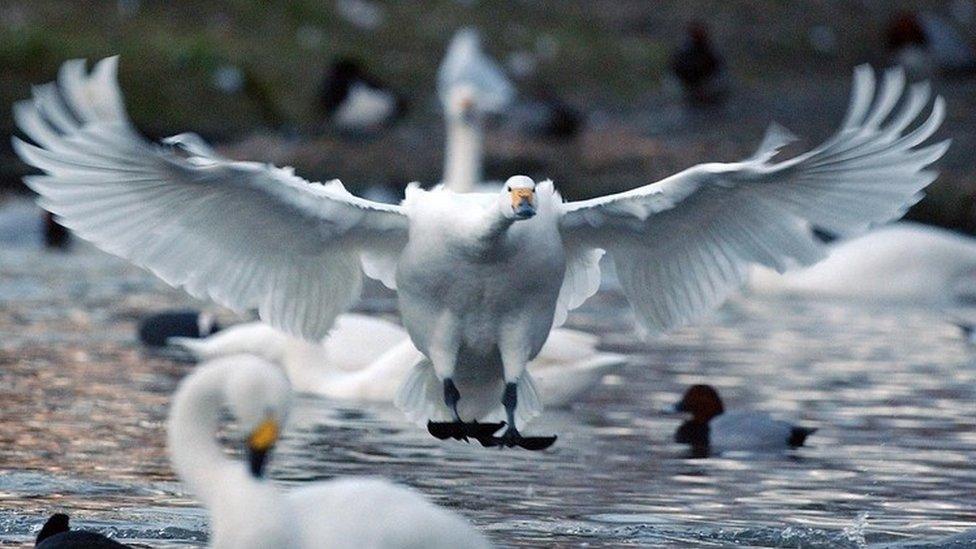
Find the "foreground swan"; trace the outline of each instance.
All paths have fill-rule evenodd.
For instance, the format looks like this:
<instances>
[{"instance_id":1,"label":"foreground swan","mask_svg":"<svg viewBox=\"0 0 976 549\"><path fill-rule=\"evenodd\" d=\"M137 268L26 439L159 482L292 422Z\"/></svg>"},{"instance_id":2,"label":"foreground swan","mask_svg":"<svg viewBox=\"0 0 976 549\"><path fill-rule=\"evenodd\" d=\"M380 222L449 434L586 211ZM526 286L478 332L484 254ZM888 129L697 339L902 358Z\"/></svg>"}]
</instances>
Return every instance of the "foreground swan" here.
<instances>
[{"instance_id":1,"label":"foreground swan","mask_svg":"<svg viewBox=\"0 0 976 549\"><path fill-rule=\"evenodd\" d=\"M549 180L538 184L523 176L511 177L499 192L458 194L440 187L429 192L411 185L401 206L374 203L349 194L337 180L324 185L309 183L287 169L220 158L196 135L184 134L154 145L138 134L126 116L115 78L116 58L109 58L86 74L83 60L70 61L61 68L59 84L36 87L34 99L16 104L16 121L37 145L13 139L19 156L48 175L26 177L24 182L41 195L40 202L78 235L159 275L164 281L237 310L252 308L274 326L317 342L361 291L361 271L397 290L403 325L426 360L413 369L398 398L414 414L430 418L429 430L439 438L477 438L482 444L546 448L556 437L522 437L515 423L537 414L541 405L526 364L538 354L552 328L599 288L599 258L607 251L644 334L654 334L692 321L717 306L744 281L749 263L760 263L778 270L819 261L825 253L810 233L810 224L844 236L900 215L937 176L924 168L946 152L948 141L914 150L938 128L945 114L940 97L925 123L902 135L928 101L928 86L915 84L898 112L889 118L905 87L903 73L889 70L874 102L875 79L869 67L857 69L851 106L838 134L810 152L776 163L771 158L790 139L774 125L754 156L741 162L700 164L659 182L619 194L565 204ZM500 395L508 427L499 438L492 434L502 426L466 423L497 411Z\"/></svg>"},{"instance_id":2,"label":"foreground swan","mask_svg":"<svg viewBox=\"0 0 976 549\"><path fill-rule=\"evenodd\" d=\"M355 314L342 314L320 346L282 333L260 322L238 325L205 339L171 338L174 343L187 349L199 360L243 352L258 354L283 365L296 390L341 399L392 401L407 372L424 357L410 343L406 331L390 322ZM444 108L447 134L443 185L456 192L496 189L503 183L487 183L482 180L483 124L485 115L502 109L510 103L514 90L501 69L482 51L478 34L472 29L463 29L455 35L438 72L438 92ZM539 386L540 397L545 406L564 406L598 382L611 368L624 364L624 356L596 352L597 338L585 333L558 328L553 330L539 354L529 367Z\"/></svg>"},{"instance_id":3,"label":"foreground swan","mask_svg":"<svg viewBox=\"0 0 976 549\"><path fill-rule=\"evenodd\" d=\"M423 548L486 548L490 546L483 536L458 515L435 506L415 491L378 478L348 477L313 483L285 492L263 478L266 459L275 444L290 407L290 388L284 376L272 365L253 355L234 355L202 365L182 382L173 399L168 426L168 445L173 465L180 478L209 510L212 530L211 546L231 548L314 547ZM249 464L229 460L216 438L223 405L230 409L245 437Z\"/></svg>"},{"instance_id":4,"label":"foreground swan","mask_svg":"<svg viewBox=\"0 0 976 549\"><path fill-rule=\"evenodd\" d=\"M936 306L958 305L960 299L971 299L976 293L976 239L943 229L911 222L900 222L878 228L862 236L828 244L829 257L816 265L782 274L758 266L750 273L748 289L755 294L779 294L873 302L903 302Z\"/></svg>"},{"instance_id":5,"label":"foreground swan","mask_svg":"<svg viewBox=\"0 0 976 549\"><path fill-rule=\"evenodd\" d=\"M390 322L359 314L347 313L339 316L333 329L319 345L286 334L262 322L253 322L236 325L203 339L175 337L168 340L172 344L185 348L198 360L208 360L233 354L248 353L257 355L282 366L296 391L326 396L330 398L368 401L393 402L397 391L412 368L425 358L412 344L406 331ZM537 383L541 400L545 406L567 406L587 390L597 385L603 376L627 361L623 355L596 351L598 337L586 333L565 329L557 329L552 332L538 355L528 366ZM414 419L427 421L423 416Z\"/></svg>"}]
</instances>

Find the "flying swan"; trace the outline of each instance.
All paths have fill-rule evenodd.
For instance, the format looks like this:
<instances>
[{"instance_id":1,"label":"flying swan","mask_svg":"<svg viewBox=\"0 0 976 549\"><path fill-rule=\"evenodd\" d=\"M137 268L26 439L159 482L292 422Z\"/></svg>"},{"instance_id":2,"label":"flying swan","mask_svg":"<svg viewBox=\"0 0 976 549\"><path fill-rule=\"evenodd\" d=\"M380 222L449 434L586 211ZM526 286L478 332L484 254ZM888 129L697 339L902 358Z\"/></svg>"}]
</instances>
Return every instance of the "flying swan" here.
<instances>
[{"instance_id":1,"label":"flying swan","mask_svg":"<svg viewBox=\"0 0 976 549\"><path fill-rule=\"evenodd\" d=\"M168 447L174 470L189 489L202 501L211 516L211 548L290 548L341 547L398 548L489 548L489 542L459 515L436 506L414 490L374 477L342 477L283 492L264 477L267 459L276 444L292 403L288 381L273 365L251 354L224 357L200 366L180 384L173 398L168 421ZM224 405L231 412L244 434L242 442L247 451L247 463L229 459L217 438Z\"/></svg>"},{"instance_id":2,"label":"flying swan","mask_svg":"<svg viewBox=\"0 0 976 549\"><path fill-rule=\"evenodd\" d=\"M791 137L774 124L755 155L741 162L700 164L651 185L586 201L564 202L551 183L514 175L497 193L457 193L441 187L428 191L411 184L401 205L380 204L353 196L337 181L317 185L297 177L291 169L221 158L197 136L185 133L153 144L138 134L126 115L116 80L117 57L100 61L88 75L83 59L64 63L57 82L35 88L33 99L15 104L16 122L35 144L14 138L14 148L23 160L47 173L24 178L26 184L40 194L39 203L79 236L154 273L168 283L237 310L257 308L262 319L287 332L317 342L359 294L363 273L397 290L402 321L414 344L428 358L413 369L397 398L410 414L427 416L429 431L439 438L476 439L483 444L543 449L556 437L522 437L517 426L540 411L540 402L526 364L538 354L551 329L599 288L599 256L609 254L644 335L655 334L692 321L718 305L744 281L749 265L756 262L780 271L820 260L825 252L811 235L811 225L844 236L901 215L937 174L924 168L945 154L949 141L918 148L940 125L946 109L938 97L926 122L906 133L929 99L928 85L914 84L895 114L906 78L898 69L887 71L876 98L874 73L867 65L856 68L851 105L838 133L809 152L775 163L772 158ZM477 423L496 411L500 396L507 425Z\"/></svg>"},{"instance_id":3,"label":"flying swan","mask_svg":"<svg viewBox=\"0 0 976 549\"><path fill-rule=\"evenodd\" d=\"M287 335L262 322L253 322L236 325L202 339L182 337L168 338L170 344L182 347L200 361L245 352L259 355L283 367L296 390L337 399L393 402L398 389L412 367L425 358L412 344L406 331L389 321L345 312L337 318L328 336L319 345ZM438 73L438 94L443 103L447 132L443 185L456 192L499 191L503 182L486 182L482 180L483 124L485 114L499 111L509 104L514 93L512 86L496 63L482 51L478 34L474 29L461 29L453 38ZM624 356L597 351L598 338L590 334L557 327L550 334L539 353L527 366L537 384L541 400L545 407L567 406L582 393L593 387L612 369L625 363ZM424 424L428 418L421 415L413 418Z\"/></svg>"}]
</instances>

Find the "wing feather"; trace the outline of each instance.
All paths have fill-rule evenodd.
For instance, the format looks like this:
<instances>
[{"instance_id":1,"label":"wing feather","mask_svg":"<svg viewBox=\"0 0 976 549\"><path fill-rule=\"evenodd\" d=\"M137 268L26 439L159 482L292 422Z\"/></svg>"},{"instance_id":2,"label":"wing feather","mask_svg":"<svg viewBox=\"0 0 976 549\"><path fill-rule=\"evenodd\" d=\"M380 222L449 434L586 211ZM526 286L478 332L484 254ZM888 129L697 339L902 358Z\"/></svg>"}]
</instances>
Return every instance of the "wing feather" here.
<instances>
[{"instance_id":1,"label":"wing feather","mask_svg":"<svg viewBox=\"0 0 976 549\"><path fill-rule=\"evenodd\" d=\"M14 105L15 122L33 143L14 138L14 148L23 160L46 173L25 177L25 183L40 195L39 203L82 238L151 271L171 285L238 310L257 308L262 318L284 330L319 342L337 317L359 295L361 253L394 253L405 242L407 222L399 207L375 203L352 196L336 181L325 184L310 183L294 175L291 170L258 163L232 161L218 156L197 136L185 133L156 144L142 138L127 118L116 78L117 58L101 60L89 74L82 59L64 63L56 82L35 87L32 99Z\"/></svg>"},{"instance_id":2,"label":"wing feather","mask_svg":"<svg viewBox=\"0 0 976 549\"><path fill-rule=\"evenodd\" d=\"M856 68L851 101L839 132L818 147L788 160L773 163L773 156L793 138L779 126L772 125L755 156L739 163L702 164L654 184L610 196L564 204L560 228L569 247L605 249L614 262L624 291L634 306L644 332L657 333L692 321L720 303L744 281L749 263L759 263L780 271L818 261L825 254L810 231L815 226L844 236L900 216L921 197L921 191L938 176L926 168L946 153L949 141L923 146L945 119L945 102L937 96L928 117L910 132L905 132L923 111L931 92L927 83L913 85L904 99L905 78L901 69L886 70L881 85L876 87L873 70L866 66Z\"/></svg>"}]
</instances>

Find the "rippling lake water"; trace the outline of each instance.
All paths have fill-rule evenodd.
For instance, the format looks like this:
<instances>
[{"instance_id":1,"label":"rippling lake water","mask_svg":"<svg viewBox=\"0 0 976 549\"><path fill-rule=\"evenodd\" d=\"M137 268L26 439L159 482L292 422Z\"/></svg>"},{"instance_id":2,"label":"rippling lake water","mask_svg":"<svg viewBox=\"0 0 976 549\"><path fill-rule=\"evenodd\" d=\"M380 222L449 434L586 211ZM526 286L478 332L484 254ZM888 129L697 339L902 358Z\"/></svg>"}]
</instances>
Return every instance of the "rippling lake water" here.
<instances>
[{"instance_id":1,"label":"rippling lake water","mask_svg":"<svg viewBox=\"0 0 976 549\"><path fill-rule=\"evenodd\" d=\"M756 547L976 547L976 354L941 312L910 308L846 307L839 304L737 298L708 321L648 344L631 336L630 314L619 296L600 296L571 318L570 326L602 334L605 349L628 354L629 364L567 410L549 410L526 431L561 436L551 451L535 453L436 441L390 406L357 407L316 398L300 398L270 470L278 483L292 485L349 474L381 475L416 488L438 503L461 512L502 547L723 546ZM50 512L69 511L74 527L91 527L146 546L198 546L206 543L206 515L173 477L164 451L164 424L170 394L191 365L145 353L134 341L135 321L150 312L194 302L141 271L80 244L71 254L38 252L31 237L0 236L0 545L28 544ZM773 454L740 453L697 460L670 438L682 419L659 412L677 400L686 385L705 381L717 386L729 408L755 407L818 429L803 449Z\"/></svg>"}]
</instances>

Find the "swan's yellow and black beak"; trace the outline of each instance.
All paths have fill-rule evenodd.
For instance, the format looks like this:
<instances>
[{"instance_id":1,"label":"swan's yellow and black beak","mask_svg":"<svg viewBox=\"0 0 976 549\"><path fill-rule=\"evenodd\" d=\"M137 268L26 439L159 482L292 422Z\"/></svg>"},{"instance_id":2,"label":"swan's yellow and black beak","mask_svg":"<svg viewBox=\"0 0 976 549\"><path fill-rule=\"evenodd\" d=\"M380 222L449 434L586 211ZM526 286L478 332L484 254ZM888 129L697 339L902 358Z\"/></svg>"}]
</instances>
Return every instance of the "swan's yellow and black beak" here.
<instances>
[{"instance_id":1,"label":"swan's yellow and black beak","mask_svg":"<svg viewBox=\"0 0 976 549\"><path fill-rule=\"evenodd\" d=\"M534 189L526 188L515 188L510 191L512 206L516 218L521 219L527 219L533 217L537 211L533 205Z\"/></svg>"},{"instance_id":2,"label":"swan's yellow and black beak","mask_svg":"<svg viewBox=\"0 0 976 549\"><path fill-rule=\"evenodd\" d=\"M278 439L280 428L278 422L272 418L268 418L256 427L250 434L247 439L247 449L250 472L257 478L262 478L268 455Z\"/></svg>"}]
</instances>

